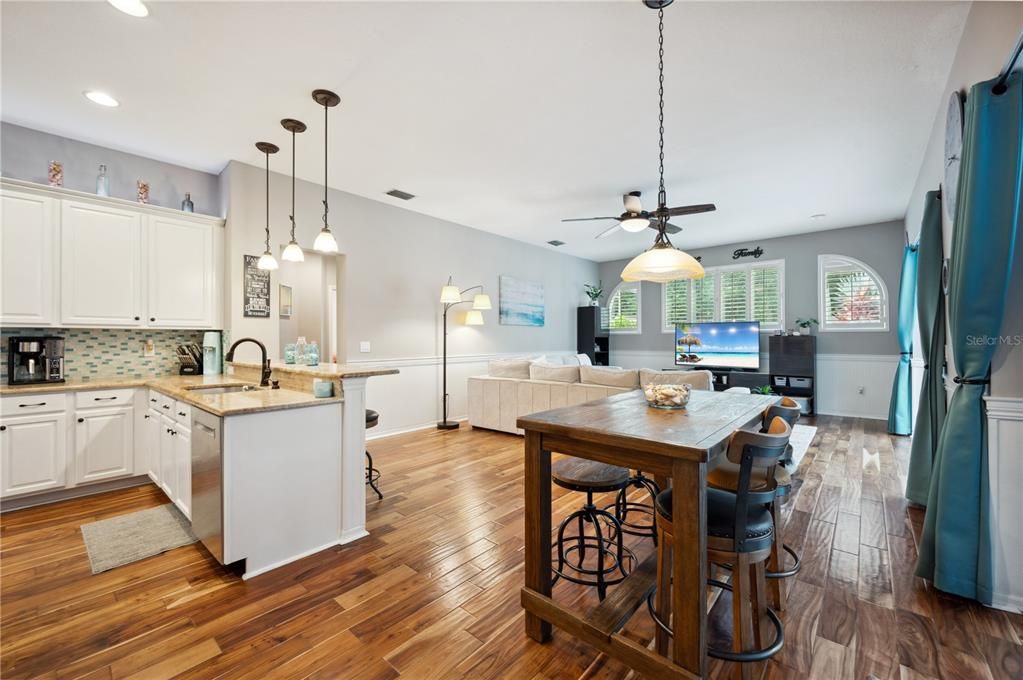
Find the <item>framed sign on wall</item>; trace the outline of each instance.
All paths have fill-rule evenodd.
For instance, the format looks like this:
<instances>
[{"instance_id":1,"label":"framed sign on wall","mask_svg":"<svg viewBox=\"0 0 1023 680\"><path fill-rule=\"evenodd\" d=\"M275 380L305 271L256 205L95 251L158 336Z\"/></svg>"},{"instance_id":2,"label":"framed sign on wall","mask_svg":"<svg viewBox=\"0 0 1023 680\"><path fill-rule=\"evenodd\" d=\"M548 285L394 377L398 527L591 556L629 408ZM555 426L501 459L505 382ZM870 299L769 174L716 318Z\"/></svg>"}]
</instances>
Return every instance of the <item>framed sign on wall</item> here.
<instances>
[{"instance_id":1,"label":"framed sign on wall","mask_svg":"<svg viewBox=\"0 0 1023 680\"><path fill-rule=\"evenodd\" d=\"M266 270L260 270L257 266L260 256L250 255L244 255L243 280L243 317L270 318L270 272Z\"/></svg>"}]
</instances>

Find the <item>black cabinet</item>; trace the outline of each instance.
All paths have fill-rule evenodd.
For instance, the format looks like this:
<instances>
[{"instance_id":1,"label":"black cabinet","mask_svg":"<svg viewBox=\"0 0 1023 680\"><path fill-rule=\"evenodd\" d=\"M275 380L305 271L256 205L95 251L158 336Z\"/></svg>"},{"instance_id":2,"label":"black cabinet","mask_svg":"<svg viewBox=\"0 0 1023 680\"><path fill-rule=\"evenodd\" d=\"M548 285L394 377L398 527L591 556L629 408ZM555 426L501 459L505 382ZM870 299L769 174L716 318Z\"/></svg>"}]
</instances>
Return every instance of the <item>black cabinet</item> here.
<instances>
[{"instance_id":1,"label":"black cabinet","mask_svg":"<svg viewBox=\"0 0 1023 680\"><path fill-rule=\"evenodd\" d=\"M588 355L593 365L602 366L610 366L610 334L608 330L601 328L601 320L600 307L592 306L586 306L577 308L577 353Z\"/></svg>"},{"instance_id":2,"label":"black cabinet","mask_svg":"<svg viewBox=\"0 0 1023 680\"><path fill-rule=\"evenodd\" d=\"M794 398L804 406L804 413L811 415L815 413L816 369L816 337L811 335L798 336L769 336L769 364L772 387L775 393Z\"/></svg>"}]
</instances>

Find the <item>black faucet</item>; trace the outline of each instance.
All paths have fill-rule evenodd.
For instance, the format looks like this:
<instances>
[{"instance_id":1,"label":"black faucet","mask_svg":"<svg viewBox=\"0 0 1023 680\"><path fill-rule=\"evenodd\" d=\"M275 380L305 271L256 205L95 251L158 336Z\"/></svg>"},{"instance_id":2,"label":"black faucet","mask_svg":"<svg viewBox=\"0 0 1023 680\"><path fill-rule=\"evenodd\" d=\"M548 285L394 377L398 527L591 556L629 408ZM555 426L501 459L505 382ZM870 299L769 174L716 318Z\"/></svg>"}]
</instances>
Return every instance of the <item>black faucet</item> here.
<instances>
[{"instance_id":1,"label":"black faucet","mask_svg":"<svg viewBox=\"0 0 1023 680\"><path fill-rule=\"evenodd\" d=\"M253 338L243 338L234 342L229 349L225 357L226 362L233 362L234 352L238 345L247 342L255 343L261 349L262 359L261 363L262 369L260 386L265 387L270 385L271 368L266 347L262 342Z\"/></svg>"}]
</instances>

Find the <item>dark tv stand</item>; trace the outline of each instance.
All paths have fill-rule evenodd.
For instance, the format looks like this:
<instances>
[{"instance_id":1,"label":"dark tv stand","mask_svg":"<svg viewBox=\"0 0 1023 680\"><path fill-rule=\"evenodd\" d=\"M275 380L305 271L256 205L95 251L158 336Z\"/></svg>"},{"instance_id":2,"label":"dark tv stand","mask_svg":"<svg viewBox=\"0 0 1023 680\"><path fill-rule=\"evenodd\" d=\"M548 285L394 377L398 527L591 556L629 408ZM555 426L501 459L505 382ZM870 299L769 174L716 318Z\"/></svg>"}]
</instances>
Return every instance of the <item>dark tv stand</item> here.
<instances>
[{"instance_id":1,"label":"dark tv stand","mask_svg":"<svg viewBox=\"0 0 1023 680\"><path fill-rule=\"evenodd\" d=\"M816 335L782 336L769 337L769 353L771 386L775 393L794 398L804 406L803 413L807 415L816 415Z\"/></svg>"}]
</instances>

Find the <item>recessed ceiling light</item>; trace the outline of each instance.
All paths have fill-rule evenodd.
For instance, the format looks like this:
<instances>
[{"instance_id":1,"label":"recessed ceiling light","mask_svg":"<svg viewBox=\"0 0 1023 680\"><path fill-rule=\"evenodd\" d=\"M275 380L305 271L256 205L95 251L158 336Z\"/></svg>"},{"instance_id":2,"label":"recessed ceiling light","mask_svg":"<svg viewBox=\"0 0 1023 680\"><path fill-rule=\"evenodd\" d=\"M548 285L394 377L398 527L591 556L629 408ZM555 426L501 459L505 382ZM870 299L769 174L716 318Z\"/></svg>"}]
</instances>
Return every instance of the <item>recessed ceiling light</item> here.
<instances>
[{"instance_id":1,"label":"recessed ceiling light","mask_svg":"<svg viewBox=\"0 0 1023 680\"><path fill-rule=\"evenodd\" d=\"M100 91L91 90L83 92L84 96L96 104L106 107L115 107L119 106L119 102L110 95Z\"/></svg>"},{"instance_id":2,"label":"recessed ceiling light","mask_svg":"<svg viewBox=\"0 0 1023 680\"><path fill-rule=\"evenodd\" d=\"M141 0L107 0L110 5L127 14L136 17L147 17L149 12L148 9Z\"/></svg>"}]
</instances>

